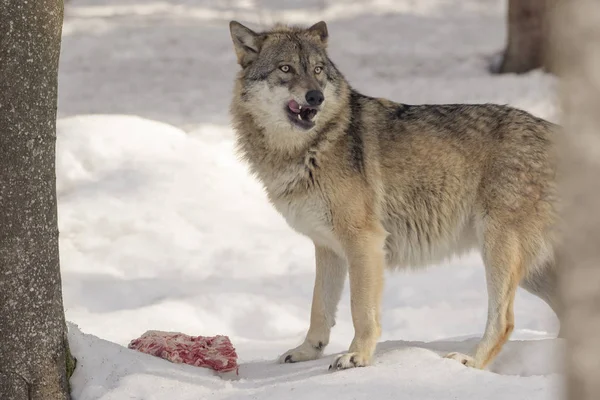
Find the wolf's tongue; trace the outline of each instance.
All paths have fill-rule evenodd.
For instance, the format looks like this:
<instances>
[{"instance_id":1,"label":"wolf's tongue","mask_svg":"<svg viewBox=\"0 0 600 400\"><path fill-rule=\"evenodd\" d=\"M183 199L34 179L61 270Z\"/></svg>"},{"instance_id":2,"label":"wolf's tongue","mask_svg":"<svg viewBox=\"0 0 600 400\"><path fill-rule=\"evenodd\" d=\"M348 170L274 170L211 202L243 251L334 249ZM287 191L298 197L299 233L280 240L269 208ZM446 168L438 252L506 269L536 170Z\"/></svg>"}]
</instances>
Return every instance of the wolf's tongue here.
<instances>
[{"instance_id":1,"label":"wolf's tongue","mask_svg":"<svg viewBox=\"0 0 600 400\"><path fill-rule=\"evenodd\" d=\"M298 114L301 112L300 105L294 100L290 100L288 104L289 109L293 112L297 114Z\"/></svg>"}]
</instances>

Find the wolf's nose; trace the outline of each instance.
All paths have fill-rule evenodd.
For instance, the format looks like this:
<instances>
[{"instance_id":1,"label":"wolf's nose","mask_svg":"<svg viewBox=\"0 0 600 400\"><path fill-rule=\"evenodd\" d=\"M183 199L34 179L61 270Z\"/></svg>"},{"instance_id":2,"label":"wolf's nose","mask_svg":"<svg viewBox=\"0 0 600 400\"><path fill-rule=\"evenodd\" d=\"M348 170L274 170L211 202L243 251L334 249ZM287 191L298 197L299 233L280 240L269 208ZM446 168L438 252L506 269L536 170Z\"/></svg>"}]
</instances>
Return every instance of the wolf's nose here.
<instances>
[{"instance_id":1,"label":"wolf's nose","mask_svg":"<svg viewBox=\"0 0 600 400\"><path fill-rule=\"evenodd\" d=\"M318 106L322 104L324 100L324 96L322 92L319 90L311 90L306 93L306 94L305 98L309 105L314 106Z\"/></svg>"}]
</instances>

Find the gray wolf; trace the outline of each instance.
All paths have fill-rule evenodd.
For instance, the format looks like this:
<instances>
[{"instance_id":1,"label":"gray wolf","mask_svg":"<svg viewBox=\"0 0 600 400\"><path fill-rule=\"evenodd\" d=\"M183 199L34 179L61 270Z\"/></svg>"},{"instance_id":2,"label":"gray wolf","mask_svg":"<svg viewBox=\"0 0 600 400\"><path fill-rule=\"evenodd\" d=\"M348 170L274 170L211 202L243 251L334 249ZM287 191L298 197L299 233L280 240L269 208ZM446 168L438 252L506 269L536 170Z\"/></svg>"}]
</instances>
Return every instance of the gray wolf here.
<instances>
[{"instance_id":1,"label":"gray wolf","mask_svg":"<svg viewBox=\"0 0 600 400\"><path fill-rule=\"evenodd\" d=\"M335 358L329 368L335 370L370 365L380 333L380 310L385 268L401 268L425 266L479 248L485 265L489 299L486 331L472 355L451 353L447 357L476 368L483 368L493 360L510 336L514 326L513 302L518 285L543 299L558 313L555 251L556 243L557 199L555 187L555 125L523 111L506 106L489 104L408 105L364 95L353 89L327 54L328 29L324 21L307 28L278 25L271 30L258 33L232 20L230 30L240 69L235 82L231 113L240 154L264 186L269 200L293 229L314 241L316 273L309 329L304 343L280 356L280 362L296 362L320 358L329 341L345 279L349 275L352 319L356 334L347 352Z\"/></svg>"}]
</instances>

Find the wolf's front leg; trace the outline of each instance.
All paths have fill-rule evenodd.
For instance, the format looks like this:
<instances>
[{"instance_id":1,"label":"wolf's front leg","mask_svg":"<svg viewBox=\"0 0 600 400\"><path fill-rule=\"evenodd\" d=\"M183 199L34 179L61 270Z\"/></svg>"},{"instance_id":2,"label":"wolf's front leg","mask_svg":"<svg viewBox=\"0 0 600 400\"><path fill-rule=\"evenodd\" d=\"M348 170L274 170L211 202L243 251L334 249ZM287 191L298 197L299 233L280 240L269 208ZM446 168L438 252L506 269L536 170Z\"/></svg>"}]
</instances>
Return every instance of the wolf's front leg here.
<instances>
[{"instance_id":1,"label":"wolf's front leg","mask_svg":"<svg viewBox=\"0 0 600 400\"><path fill-rule=\"evenodd\" d=\"M347 252L349 263L349 270L352 318L355 330L355 335L348 352L337 357L328 368L335 370L366 366L370 363L381 333L380 322L380 311L382 292L383 288L385 259L384 248L385 235L381 232L377 231L362 232L351 240L347 247Z\"/></svg>"},{"instance_id":2,"label":"wolf's front leg","mask_svg":"<svg viewBox=\"0 0 600 400\"><path fill-rule=\"evenodd\" d=\"M310 326L305 340L300 346L285 353L280 358L280 362L285 363L313 360L321 356L325 347L329 342L331 328L335 325L335 317L337 308L343 288L347 271L347 264L345 260L329 249L315 245L316 275L312 304Z\"/></svg>"}]
</instances>

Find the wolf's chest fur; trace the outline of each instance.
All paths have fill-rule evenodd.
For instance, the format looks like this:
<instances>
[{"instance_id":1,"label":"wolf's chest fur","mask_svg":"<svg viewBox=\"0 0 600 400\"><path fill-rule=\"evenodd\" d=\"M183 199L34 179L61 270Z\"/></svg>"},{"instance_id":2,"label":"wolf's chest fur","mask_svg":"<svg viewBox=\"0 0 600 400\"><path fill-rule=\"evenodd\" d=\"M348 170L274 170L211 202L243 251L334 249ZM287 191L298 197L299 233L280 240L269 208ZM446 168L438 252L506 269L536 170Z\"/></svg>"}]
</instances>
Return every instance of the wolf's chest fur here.
<instances>
[{"instance_id":1,"label":"wolf's chest fur","mask_svg":"<svg viewBox=\"0 0 600 400\"><path fill-rule=\"evenodd\" d=\"M264 180L268 195L275 208L285 219L289 226L298 232L308 237L317 244L331 249L342 255L341 245L334 235L330 209L322 193L318 188L313 177L304 166L290 166L273 174L269 178Z\"/></svg>"}]
</instances>

